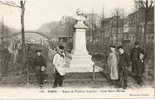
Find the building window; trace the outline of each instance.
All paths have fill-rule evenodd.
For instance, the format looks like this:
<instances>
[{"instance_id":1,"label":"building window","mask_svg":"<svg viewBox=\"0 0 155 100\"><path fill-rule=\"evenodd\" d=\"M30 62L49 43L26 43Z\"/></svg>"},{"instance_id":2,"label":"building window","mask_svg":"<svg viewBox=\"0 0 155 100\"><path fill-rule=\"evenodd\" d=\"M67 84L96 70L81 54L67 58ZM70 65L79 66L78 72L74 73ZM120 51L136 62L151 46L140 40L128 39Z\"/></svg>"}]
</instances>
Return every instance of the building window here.
<instances>
[{"instance_id":1,"label":"building window","mask_svg":"<svg viewBox=\"0 0 155 100\"><path fill-rule=\"evenodd\" d=\"M148 39L149 40L152 38L149 36Z\"/></svg>"},{"instance_id":2,"label":"building window","mask_svg":"<svg viewBox=\"0 0 155 100\"><path fill-rule=\"evenodd\" d=\"M154 40L154 36L152 36L152 40Z\"/></svg>"},{"instance_id":3,"label":"building window","mask_svg":"<svg viewBox=\"0 0 155 100\"><path fill-rule=\"evenodd\" d=\"M147 36L147 40L149 41L149 36Z\"/></svg>"}]
</instances>

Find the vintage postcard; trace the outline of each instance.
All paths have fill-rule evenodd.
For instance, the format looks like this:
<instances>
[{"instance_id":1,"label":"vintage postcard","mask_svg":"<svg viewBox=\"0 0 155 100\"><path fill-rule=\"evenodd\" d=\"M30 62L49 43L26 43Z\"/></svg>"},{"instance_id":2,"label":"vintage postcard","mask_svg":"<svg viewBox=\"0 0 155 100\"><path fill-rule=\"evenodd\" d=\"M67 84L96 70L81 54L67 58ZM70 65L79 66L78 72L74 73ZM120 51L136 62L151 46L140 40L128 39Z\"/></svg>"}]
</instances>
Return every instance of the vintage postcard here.
<instances>
[{"instance_id":1,"label":"vintage postcard","mask_svg":"<svg viewBox=\"0 0 155 100\"><path fill-rule=\"evenodd\" d=\"M154 38L154 0L0 0L0 99L73 99L90 98L88 99L97 98L109 98L113 99L132 98L155 98L155 79L154 52L155 43Z\"/></svg>"}]
</instances>

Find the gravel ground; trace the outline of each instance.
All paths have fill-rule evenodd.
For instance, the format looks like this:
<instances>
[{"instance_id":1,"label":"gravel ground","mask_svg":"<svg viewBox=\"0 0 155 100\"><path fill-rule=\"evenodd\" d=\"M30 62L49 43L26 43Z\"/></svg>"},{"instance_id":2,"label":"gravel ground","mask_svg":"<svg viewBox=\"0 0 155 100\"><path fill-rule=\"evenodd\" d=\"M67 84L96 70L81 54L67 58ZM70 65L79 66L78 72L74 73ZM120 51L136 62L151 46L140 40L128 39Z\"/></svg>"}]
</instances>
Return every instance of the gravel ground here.
<instances>
[{"instance_id":1,"label":"gravel ground","mask_svg":"<svg viewBox=\"0 0 155 100\"><path fill-rule=\"evenodd\" d=\"M109 83L104 76L103 79L96 79L96 81L94 81L90 79L74 80L70 79L72 80L65 79L64 82L63 88L77 88L75 87L82 88L114 88L114 86ZM36 81L34 77L33 79L33 83L31 80L30 84L27 84L26 82L26 78L23 76L19 76L21 77L17 76L16 77L14 76L8 76L10 77L5 77L2 79L1 79L0 83L0 87L22 87L35 88L39 88L39 86ZM128 88L140 88L140 86L136 84L134 80L132 79L134 78L128 77ZM151 80L149 81L150 80L145 80L144 82L144 86L141 87L144 87L153 86L153 82ZM47 88L52 88L53 82L52 78L44 87Z\"/></svg>"}]
</instances>

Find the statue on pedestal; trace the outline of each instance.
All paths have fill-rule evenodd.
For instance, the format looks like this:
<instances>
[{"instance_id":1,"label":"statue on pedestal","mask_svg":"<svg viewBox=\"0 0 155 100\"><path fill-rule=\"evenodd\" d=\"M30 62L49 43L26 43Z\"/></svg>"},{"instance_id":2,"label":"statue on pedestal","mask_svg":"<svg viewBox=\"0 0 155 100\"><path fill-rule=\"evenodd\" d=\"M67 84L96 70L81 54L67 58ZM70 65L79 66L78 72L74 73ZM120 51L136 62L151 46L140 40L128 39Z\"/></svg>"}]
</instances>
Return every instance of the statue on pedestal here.
<instances>
[{"instance_id":1,"label":"statue on pedestal","mask_svg":"<svg viewBox=\"0 0 155 100\"><path fill-rule=\"evenodd\" d=\"M82 28L87 28L87 27L84 23L85 20L86 22L86 17L84 13L79 9L77 9L75 19L77 20L77 24L73 27L77 28L81 27Z\"/></svg>"},{"instance_id":2,"label":"statue on pedestal","mask_svg":"<svg viewBox=\"0 0 155 100\"><path fill-rule=\"evenodd\" d=\"M72 55L72 59L70 63L69 71L67 72L80 72L78 73L87 72L93 72L93 64L94 64L92 60L91 59L91 55L89 55L89 54L86 47L86 29L88 28L84 23L85 20L86 22L86 18L84 14L81 10L78 9L76 12L76 17L74 18L78 21L77 22L74 26L75 30L75 32L73 36L73 46Z\"/></svg>"}]
</instances>

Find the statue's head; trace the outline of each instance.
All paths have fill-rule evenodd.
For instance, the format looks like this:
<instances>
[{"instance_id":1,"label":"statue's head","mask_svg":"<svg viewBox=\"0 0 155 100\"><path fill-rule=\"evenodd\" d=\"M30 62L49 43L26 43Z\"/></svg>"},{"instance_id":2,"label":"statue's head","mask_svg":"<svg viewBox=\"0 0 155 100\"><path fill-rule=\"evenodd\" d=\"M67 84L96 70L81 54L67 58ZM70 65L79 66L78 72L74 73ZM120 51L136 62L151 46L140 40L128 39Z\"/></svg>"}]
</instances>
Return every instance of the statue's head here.
<instances>
[{"instance_id":1,"label":"statue's head","mask_svg":"<svg viewBox=\"0 0 155 100\"><path fill-rule=\"evenodd\" d=\"M84 13L83 13L81 9L78 8L76 11L77 18L76 19L78 20L85 21L86 17Z\"/></svg>"},{"instance_id":2,"label":"statue's head","mask_svg":"<svg viewBox=\"0 0 155 100\"><path fill-rule=\"evenodd\" d=\"M83 12L81 11L82 10L78 8L76 11L76 14L79 16L83 14Z\"/></svg>"}]
</instances>

